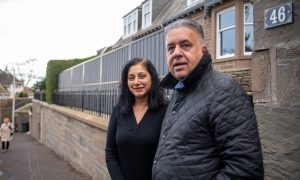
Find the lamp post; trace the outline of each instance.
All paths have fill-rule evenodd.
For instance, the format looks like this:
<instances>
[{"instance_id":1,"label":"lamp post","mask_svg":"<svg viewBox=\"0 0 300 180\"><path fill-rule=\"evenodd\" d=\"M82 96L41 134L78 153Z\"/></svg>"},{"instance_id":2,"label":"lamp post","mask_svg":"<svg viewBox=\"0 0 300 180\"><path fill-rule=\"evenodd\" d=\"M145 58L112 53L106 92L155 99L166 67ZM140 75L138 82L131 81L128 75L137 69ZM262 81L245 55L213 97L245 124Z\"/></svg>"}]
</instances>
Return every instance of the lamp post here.
<instances>
[{"instance_id":1,"label":"lamp post","mask_svg":"<svg viewBox=\"0 0 300 180\"><path fill-rule=\"evenodd\" d=\"M14 128L15 126L15 71L13 68L13 95L12 110L12 122Z\"/></svg>"},{"instance_id":2,"label":"lamp post","mask_svg":"<svg viewBox=\"0 0 300 180\"><path fill-rule=\"evenodd\" d=\"M14 128L15 126L15 83L16 85L15 76L15 69L13 65L12 64L10 70L8 70L8 66L6 66L6 70L5 68L6 73L12 74L10 73L12 70L13 74L12 73L13 78L12 93L12 116L11 120Z\"/></svg>"}]
</instances>

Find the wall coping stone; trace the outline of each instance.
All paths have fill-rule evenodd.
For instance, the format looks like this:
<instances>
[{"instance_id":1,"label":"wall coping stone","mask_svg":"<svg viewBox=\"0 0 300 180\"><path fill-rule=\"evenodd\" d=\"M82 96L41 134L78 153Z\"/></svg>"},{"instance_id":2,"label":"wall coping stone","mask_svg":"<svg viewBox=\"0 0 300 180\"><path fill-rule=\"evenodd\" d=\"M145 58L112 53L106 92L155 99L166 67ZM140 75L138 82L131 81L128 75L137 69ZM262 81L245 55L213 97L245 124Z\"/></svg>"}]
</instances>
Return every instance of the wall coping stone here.
<instances>
[{"instance_id":1,"label":"wall coping stone","mask_svg":"<svg viewBox=\"0 0 300 180\"><path fill-rule=\"evenodd\" d=\"M238 69L231 69L219 70L217 71L224 72L234 72L247 71L252 69L248 68L240 68Z\"/></svg>"},{"instance_id":2,"label":"wall coping stone","mask_svg":"<svg viewBox=\"0 0 300 180\"><path fill-rule=\"evenodd\" d=\"M40 104L43 106L58 112L70 117L74 119L93 126L103 130L106 131L107 131L108 127L108 122L110 121L106 118L104 118L90 114L64 107L52 104L51 105L45 102L44 102L37 100L34 99L33 102L36 103Z\"/></svg>"}]
</instances>

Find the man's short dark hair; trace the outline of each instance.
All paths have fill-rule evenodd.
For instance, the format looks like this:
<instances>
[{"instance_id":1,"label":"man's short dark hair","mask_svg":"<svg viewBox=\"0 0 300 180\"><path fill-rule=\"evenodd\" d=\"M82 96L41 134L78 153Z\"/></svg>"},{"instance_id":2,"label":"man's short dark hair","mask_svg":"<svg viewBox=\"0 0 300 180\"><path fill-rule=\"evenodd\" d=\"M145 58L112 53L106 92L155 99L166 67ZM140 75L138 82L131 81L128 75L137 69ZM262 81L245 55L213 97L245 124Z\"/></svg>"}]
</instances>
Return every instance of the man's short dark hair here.
<instances>
[{"instance_id":1,"label":"man's short dark hair","mask_svg":"<svg viewBox=\"0 0 300 180\"><path fill-rule=\"evenodd\" d=\"M204 33L201 25L198 23L192 20L186 19L181 19L177 20L171 23L165 27L165 35L166 37L168 33L172 30L176 28L185 27L190 28L194 30L198 33L199 37L203 43L204 41Z\"/></svg>"}]
</instances>

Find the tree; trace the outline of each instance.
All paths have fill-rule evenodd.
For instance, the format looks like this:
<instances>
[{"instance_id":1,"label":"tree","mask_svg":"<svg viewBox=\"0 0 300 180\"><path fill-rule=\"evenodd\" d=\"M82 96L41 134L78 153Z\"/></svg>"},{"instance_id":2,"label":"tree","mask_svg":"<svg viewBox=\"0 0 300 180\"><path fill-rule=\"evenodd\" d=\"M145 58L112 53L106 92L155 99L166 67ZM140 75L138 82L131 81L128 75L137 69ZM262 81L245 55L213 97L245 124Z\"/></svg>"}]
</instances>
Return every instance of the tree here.
<instances>
[{"instance_id":1,"label":"tree","mask_svg":"<svg viewBox=\"0 0 300 180\"><path fill-rule=\"evenodd\" d=\"M41 90L39 91L44 90L45 90L46 86L45 83L45 79L41 79L43 80L37 81L35 82L32 88L35 90L33 91Z\"/></svg>"},{"instance_id":2,"label":"tree","mask_svg":"<svg viewBox=\"0 0 300 180\"><path fill-rule=\"evenodd\" d=\"M24 82L24 86L28 87L29 83L33 80L38 79L42 79L41 77L37 76L34 70L34 68L37 68L37 66L35 66L35 62L36 64L38 60L36 59L29 59L25 61L20 63L11 64L9 69L10 73L16 77L19 80Z\"/></svg>"}]
</instances>

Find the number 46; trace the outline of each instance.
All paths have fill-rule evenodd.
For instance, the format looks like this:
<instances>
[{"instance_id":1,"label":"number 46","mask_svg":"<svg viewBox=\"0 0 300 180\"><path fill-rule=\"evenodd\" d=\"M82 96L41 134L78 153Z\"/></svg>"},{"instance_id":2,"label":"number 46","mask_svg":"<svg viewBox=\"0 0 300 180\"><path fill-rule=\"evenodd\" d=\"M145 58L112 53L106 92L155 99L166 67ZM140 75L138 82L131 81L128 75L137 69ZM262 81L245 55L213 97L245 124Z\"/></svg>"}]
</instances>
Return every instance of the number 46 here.
<instances>
[{"instance_id":1,"label":"number 46","mask_svg":"<svg viewBox=\"0 0 300 180\"><path fill-rule=\"evenodd\" d=\"M273 10L271 15L270 18L272 24L278 23L277 22L277 18L279 22L283 22L284 21L286 17L285 12L285 7L283 6L278 9L278 14L276 11L277 9L275 9Z\"/></svg>"}]
</instances>

